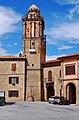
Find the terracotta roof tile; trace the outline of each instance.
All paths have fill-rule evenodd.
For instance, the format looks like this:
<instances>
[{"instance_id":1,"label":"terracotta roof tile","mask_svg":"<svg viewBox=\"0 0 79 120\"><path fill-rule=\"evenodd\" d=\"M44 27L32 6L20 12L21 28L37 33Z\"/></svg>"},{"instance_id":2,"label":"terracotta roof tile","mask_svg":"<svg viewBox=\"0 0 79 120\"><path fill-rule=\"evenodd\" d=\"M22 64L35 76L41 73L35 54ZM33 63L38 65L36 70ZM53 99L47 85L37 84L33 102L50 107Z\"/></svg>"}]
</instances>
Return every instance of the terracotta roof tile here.
<instances>
[{"instance_id":1,"label":"terracotta roof tile","mask_svg":"<svg viewBox=\"0 0 79 120\"><path fill-rule=\"evenodd\" d=\"M76 53L70 54L69 54L65 56L58 57L57 59L59 59L71 57L79 56L79 52Z\"/></svg>"},{"instance_id":2,"label":"terracotta roof tile","mask_svg":"<svg viewBox=\"0 0 79 120\"><path fill-rule=\"evenodd\" d=\"M18 56L13 56L9 55L11 56L0 56L0 58L23 58Z\"/></svg>"},{"instance_id":3,"label":"terracotta roof tile","mask_svg":"<svg viewBox=\"0 0 79 120\"><path fill-rule=\"evenodd\" d=\"M57 59L53 59L53 60L46 61L45 63L52 63L59 62L61 61Z\"/></svg>"}]
</instances>

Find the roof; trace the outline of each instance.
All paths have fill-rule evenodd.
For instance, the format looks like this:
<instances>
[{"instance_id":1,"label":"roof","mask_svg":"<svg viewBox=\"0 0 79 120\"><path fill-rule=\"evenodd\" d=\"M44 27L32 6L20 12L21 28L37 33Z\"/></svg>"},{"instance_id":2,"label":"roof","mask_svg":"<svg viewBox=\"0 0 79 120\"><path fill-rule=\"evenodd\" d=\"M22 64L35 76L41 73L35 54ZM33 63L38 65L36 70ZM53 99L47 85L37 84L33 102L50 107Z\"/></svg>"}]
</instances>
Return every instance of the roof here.
<instances>
[{"instance_id":1,"label":"roof","mask_svg":"<svg viewBox=\"0 0 79 120\"><path fill-rule=\"evenodd\" d=\"M52 60L50 60L43 63L43 67L49 67L60 66L61 62L60 60L56 59Z\"/></svg>"},{"instance_id":2,"label":"roof","mask_svg":"<svg viewBox=\"0 0 79 120\"><path fill-rule=\"evenodd\" d=\"M39 8L35 5L34 4L30 6L32 7L29 7L28 11L34 10L38 10L39 12Z\"/></svg>"},{"instance_id":3,"label":"roof","mask_svg":"<svg viewBox=\"0 0 79 120\"><path fill-rule=\"evenodd\" d=\"M65 56L58 57L57 59L78 59L79 57L79 52L73 54L69 54Z\"/></svg>"},{"instance_id":4,"label":"roof","mask_svg":"<svg viewBox=\"0 0 79 120\"><path fill-rule=\"evenodd\" d=\"M7 55L9 56L0 56L0 60L22 60L27 59L25 57L17 56Z\"/></svg>"},{"instance_id":5,"label":"roof","mask_svg":"<svg viewBox=\"0 0 79 120\"><path fill-rule=\"evenodd\" d=\"M11 56L0 56L0 58L22 58L18 56L13 56L9 55Z\"/></svg>"},{"instance_id":6,"label":"roof","mask_svg":"<svg viewBox=\"0 0 79 120\"><path fill-rule=\"evenodd\" d=\"M79 52L73 54L71 54L64 56L59 57L56 59L50 60L43 63L43 67L47 67L60 66L62 61L69 61L79 59Z\"/></svg>"},{"instance_id":7,"label":"roof","mask_svg":"<svg viewBox=\"0 0 79 120\"><path fill-rule=\"evenodd\" d=\"M61 60L55 59L47 61L44 63L52 63L59 62Z\"/></svg>"},{"instance_id":8,"label":"roof","mask_svg":"<svg viewBox=\"0 0 79 120\"><path fill-rule=\"evenodd\" d=\"M34 4L30 6L29 9L38 9L39 11L39 8L35 5Z\"/></svg>"}]
</instances>

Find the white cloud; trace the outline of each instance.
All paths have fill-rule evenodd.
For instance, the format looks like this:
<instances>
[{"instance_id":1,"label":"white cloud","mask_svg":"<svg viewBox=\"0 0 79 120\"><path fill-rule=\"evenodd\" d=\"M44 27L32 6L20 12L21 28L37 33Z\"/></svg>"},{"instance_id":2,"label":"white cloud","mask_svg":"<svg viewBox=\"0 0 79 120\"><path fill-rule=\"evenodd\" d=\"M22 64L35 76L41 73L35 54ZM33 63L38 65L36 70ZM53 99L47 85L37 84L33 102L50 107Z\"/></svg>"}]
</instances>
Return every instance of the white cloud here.
<instances>
[{"instance_id":1,"label":"white cloud","mask_svg":"<svg viewBox=\"0 0 79 120\"><path fill-rule=\"evenodd\" d=\"M64 45L60 47L59 46L58 50L62 50L69 49L73 48L73 46L66 46Z\"/></svg>"},{"instance_id":2,"label":"white cloud","mask_svg":"<svg viewBox=\"0 0 79 120\"><path fill-rule=\"evenodd\" d=\"M1 27L0 32L0 37L5 34L8 33L14 32L17 28L17 25L15 24L19 24L18 23L21 19L21 15L20 15L10 8L5 7L1 6L0 7L0 29Z\"/></svg>"},{"instance_id":3,"label":"white cloud","mask_svg":"<svg viewBox=\"0 0 79 120\"><path fill-rule=\"evenodd\" d=\"M46 40L48 43L48 44L57 45L56 41L53 40L53 36L51 35L50 34L48 38L48 35L47 35ZM49 33L45 33L47 34L48 34Z\"/></svg>"},{"instance_id":4,"label":"white cloud","mask_svg":"<svg viewBox=\"0 0 79 120\"><path fill-rule=\"evenodd\" d=\"M58 58L57 57L56 55L52 55L50 56L46 56L46 61L54 59Z\"/></svg>"},{"instance_id":5,"label":"white cloud","mask_svg":"<svg viewBox=\"0 0 79 120\"><path fill-rule=\"evenodd\" d=\"M60 5L71 4L79 4L79 0L52 0L55 2L59 3Z\"/></svg>"},{"instance_id":6,"label":"white cloud","mask_svg":"<svg viewBox=\"0 0 79 120\"><path fill-rule=\"evenodd\" d=\"M0 56L7 55L8 55L7 51L4 49L0 47Z\"/></svg>"},{"instance_id":7,"label":"white cloud","mask_svg":"<svg viewBox=\"0 0 79 120\"><path fill-rule=\"evenodd\" d=\"M16 46L19 44L15 42L16 43L10 44L6 44L7 47L11 47ZM5 45L4 46L5 48Z\"/></svg>"},{"instance_id":8,"label":"white cloud","mask_svg":"<svg viewBox=\"0 0 79 120\"><path fill-rule=\"evenodd\" d=\"M51 60L59 58L57 57L65 56L65 54L60 54L62 55L54 55L46 56L46 61Z\"/></svg>"},{"instance_id":9,"label":"white cloud","mask_svg":"<svg viewBox=\"0 0 79 120\"><path fill-rule=\"evenodd\" d=\"M72 14L77 13L79 14L79 5L77 5L72 9L70 10L70 14L74 15Z\"/></svg>"},{"instance_id":10,"label":"white cloud","mask_svg":"<svg viewBox=\"0 0 79 120\"><path fill-rule=\"evenodd\" d=\"M19 44L15 43L13 44L16 46Z\"/></svg>"},{"instance_id":11,"label":"white cloud","mask_svg":"<svg viewBox=\"0 0 79 120\"><path fill-rule=\"evenodd\" d=\"M8 55L8 54L7 50L3 49L1 43L0 44L0 56L7 55Z\"/></svg>"},{"instance_id":12,"label":"white cloud","mask_svg":"<svg viewBox=\"0 0 79 120\"><path fill-rule=\"evenodd\" d=\"M8 38L12 35L11 34L7 35L7 33L10 33L15 32L19 30L18 27L19 27L18 24L20 21L22 16L12 9L8 7L0 6L0 40L5 39L10 39ZM7 55L9 54L7 50L3 48L3 47L0 42L0 56ZM17 45L17 43L14 43L14 45ZM11 45L8 44L9 48Z\"/></svg>"},{"instance_id":13,"label":"white cloud","mask_svg":"<svg viewBox=\"0 0 79 120\"><path fill-rule=\"evenodd\" d=\"M71 23L65 23L59 24L56 26L52 28L52 27L46 32L49 37L50 35L51 41L52 43L52 39L55 43L58 43L59 44L63 42L74 43L76 44L77 42L79 45L79 22L75 22Z\"/></svg>"},{"instance_id":14,"label":"white cloud","mask_svg":"<svg viewBox=\"0 0 79 120\"><path fill-rule=\"evenodd\" d=\"M58 14L54 12L52 13L53 19L58 19L60 17L57 15Z\"/></svg>"},{"instance_id":15,"label":"white cloud","mask_svg":"<svg viewBox=\"0 0 79 120\"><path fill-rule=\"evenodd\" d=\"M69 14L66 16L70 19L74 19L72 18L76 19L77 15L79 16L79 5L76 5L74 8L70 9ZM77 19L78 19L78 18L77 17Z\"/></svg>"}]
</instances>

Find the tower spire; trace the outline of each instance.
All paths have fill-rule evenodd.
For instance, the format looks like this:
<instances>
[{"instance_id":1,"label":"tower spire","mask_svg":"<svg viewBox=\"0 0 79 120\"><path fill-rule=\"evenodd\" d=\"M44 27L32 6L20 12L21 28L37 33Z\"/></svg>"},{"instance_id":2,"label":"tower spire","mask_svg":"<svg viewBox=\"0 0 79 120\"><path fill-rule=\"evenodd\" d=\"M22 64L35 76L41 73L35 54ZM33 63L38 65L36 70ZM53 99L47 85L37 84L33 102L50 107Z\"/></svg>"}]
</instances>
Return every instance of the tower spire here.
<instances>
[{"instance_id":1,"label":"tower spire","mask_svg":"<svg viewBox=\"0 0 79 120\"><path fill-rule=\"evenodd\" d=\"M28 10L28 12L38 11L39 12L40 11L38 7L34 4L30 6Z\"/></svg>"}]
</instances>

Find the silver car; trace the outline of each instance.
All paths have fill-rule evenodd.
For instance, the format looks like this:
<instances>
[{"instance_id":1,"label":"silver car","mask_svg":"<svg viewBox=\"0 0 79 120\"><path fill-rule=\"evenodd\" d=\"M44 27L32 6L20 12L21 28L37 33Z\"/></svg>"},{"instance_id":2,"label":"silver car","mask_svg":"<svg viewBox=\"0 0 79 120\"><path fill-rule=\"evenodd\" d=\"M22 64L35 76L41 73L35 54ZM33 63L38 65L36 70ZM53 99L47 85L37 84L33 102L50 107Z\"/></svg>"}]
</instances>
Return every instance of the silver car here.
<instances>
[{"instance_id":1,"label":"silver car","mask_svg":"<svg viewBox=\"0 0 79 120\"><path fill-rule=\"evenodd\" d=\"M59 104L60 102L60 97L58 96L51 96L50 98L49 96L48 102L54 104Z\"/></svg>"}]
</instances>

